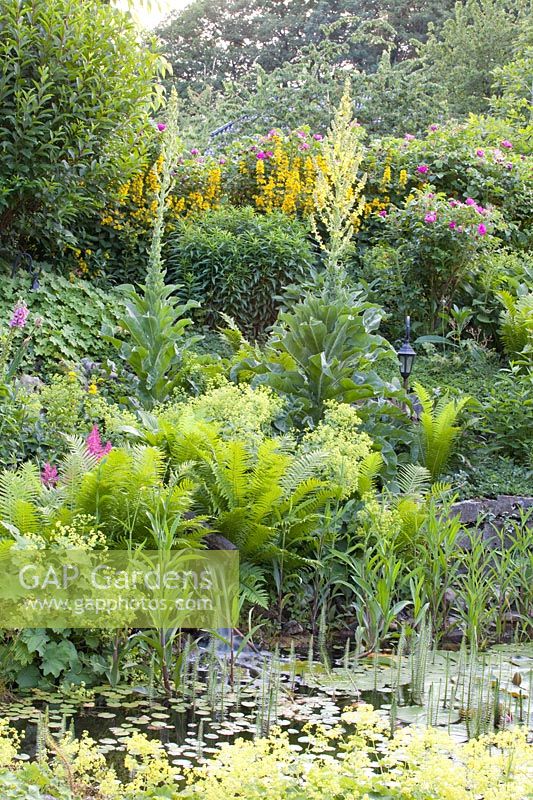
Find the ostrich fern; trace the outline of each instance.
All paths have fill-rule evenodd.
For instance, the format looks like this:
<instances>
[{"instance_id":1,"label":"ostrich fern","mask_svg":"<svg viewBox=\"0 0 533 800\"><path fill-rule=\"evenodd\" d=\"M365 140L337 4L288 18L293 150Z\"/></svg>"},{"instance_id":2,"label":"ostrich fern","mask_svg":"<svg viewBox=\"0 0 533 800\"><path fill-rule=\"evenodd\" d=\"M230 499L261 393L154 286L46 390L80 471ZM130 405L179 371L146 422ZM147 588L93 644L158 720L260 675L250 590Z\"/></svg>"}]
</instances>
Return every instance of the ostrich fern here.
<instances>
[{"instance_id":1,"label":"ostrich fern","mask_svg":"<svg viewBox=\"0 0 533 800\"><path fill-rule=\"evenodd\" d=\"M467 396L457 399L450 399L447 394L439 398L435 402L428 391L419 382L413 385L422 407L422 412L420 416L420 429L421 449L423 457L424 465L429 471L432 481L436 480L446 467L453 451L455 443L461 431L461 427L456 424L462 411L469 405L471 398Z\"/></svg>"}]
</instances>

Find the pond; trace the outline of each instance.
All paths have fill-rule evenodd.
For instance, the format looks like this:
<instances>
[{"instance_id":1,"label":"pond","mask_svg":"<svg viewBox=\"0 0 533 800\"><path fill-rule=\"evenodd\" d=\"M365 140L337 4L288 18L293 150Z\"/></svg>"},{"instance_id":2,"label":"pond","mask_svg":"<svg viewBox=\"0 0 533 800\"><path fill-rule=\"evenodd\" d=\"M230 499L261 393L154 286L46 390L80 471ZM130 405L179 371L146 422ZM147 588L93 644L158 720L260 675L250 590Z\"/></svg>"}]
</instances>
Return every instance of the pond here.
<instances>
[{"instance_id":1,"label":"pond","mask_svg":"<svg viewBox=\"0 0 533 800\"><path fill-rule=\"evenodd\" d=\"M415 649L407 655L388 653L362 658L351 652L349 643L344 651L325 652L320 660L298 656L293 647L289 653L259 653L248 649L231 663L231 653L217 651L215 645L193 651L181 671L181 682L175 698L165 699L152 686L82 689L67 691L32 690L0 705L0 711L22 735L22 759L38 758L43 729L60 738L68 729L79 735L86 730L121 775L125 742L133 732L140 731L162 742L173 765L184 769L202 762L217 752L225 742L265 735L276 725L286 730L294 750L304 750L307 740L306 725L310 723L329 728L340 724L343 709L361 701L370 703L390 720L391 728L410 723L442 727L459 741L491 730L521 724L533 727L533 645L499 645L484 653L474 654L462 649L457 652Z\"/></svg>"}]
</instances>

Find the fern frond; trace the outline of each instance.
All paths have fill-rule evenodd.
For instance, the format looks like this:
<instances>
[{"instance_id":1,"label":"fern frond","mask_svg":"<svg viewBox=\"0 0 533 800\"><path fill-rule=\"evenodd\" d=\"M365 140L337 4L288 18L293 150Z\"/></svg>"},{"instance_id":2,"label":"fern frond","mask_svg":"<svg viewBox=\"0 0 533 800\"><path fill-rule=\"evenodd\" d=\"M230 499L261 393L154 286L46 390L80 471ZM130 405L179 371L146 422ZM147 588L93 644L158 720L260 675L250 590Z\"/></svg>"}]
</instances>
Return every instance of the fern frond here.
<instances>
[{"instance_id":1,"label":"fern frond","mask_svg":"<svg viewBox=\"0 0 533 800\"><path fill-rule=\"evenodd\" d=\"M431 474L428 469L418 464L407 464L400 467L397 479L397 483L401 494L416 497L421 497L427 494L431 486Z\"/></svg>"},{"instance_id":2,"label":"fern frond","mask_svg":"<svg viewBox=\"0 0 533 800\"><path fill-rule=\"evenodd\" d=\"M240 568L240 588L241 600L251 605L256 605L265 608L269 607L270 601L266 586L266 581L265 570L257 565L247 562L243 562Z\"/></svg>"},{"instance_id":3,"label":"fern frond","mask_svg":"<svg viewBox=\"0 0 533 800\"><path fill-rule=\"evenodd\" d=\"M360 496L370 493L375 491L377 478L383 465L383 458L379 452L371 452L363 459L359 467L358 480L358 491Z\"/></svg>"}]
</instances>

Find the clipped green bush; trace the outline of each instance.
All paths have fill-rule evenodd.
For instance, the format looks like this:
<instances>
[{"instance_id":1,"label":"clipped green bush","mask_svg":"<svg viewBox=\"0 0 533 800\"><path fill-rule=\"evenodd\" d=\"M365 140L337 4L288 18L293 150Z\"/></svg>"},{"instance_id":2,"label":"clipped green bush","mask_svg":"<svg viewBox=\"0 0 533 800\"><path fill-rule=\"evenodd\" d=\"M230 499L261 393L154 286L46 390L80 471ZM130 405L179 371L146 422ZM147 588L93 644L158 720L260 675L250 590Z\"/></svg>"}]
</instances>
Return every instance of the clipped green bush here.
<instances>
[{"instance_id":1,"label":"clipped green bush","mask_svg":"<svg viewBox=\"0 0 533 800\"><path fill-rule=\"evenodd\" d=\"M138 163L139 146L143 143L155 95L155 84L162 62L155 49L144 46L132 18L107 4L93 0L2 0L0 7L0 107L3 111L0 126L0 245L41 253L47 249L56 250L58 243L73 243L71 224L81 213L101 204L111 183L127 176Z\"/></svg>"},{"instance_id":2,"label":"clipped green bush","mask_svg":"<svg viewBox=\"0 0 533 800\"><path fill-rule=\"evenodd\" d=\"M301 279L309 272L314 259L303 224L279 212L263 215L255 212L250 208L227 207L187 220L177 222L175 230L168 239L165 251L166 264L169 280L183 285L182 294L201 303L204 320L211 326L220 323L219 311L232 316L247 335L258 336L275 320L278 307L276 297L284 287Z\"/></svg>"}]
</instances>

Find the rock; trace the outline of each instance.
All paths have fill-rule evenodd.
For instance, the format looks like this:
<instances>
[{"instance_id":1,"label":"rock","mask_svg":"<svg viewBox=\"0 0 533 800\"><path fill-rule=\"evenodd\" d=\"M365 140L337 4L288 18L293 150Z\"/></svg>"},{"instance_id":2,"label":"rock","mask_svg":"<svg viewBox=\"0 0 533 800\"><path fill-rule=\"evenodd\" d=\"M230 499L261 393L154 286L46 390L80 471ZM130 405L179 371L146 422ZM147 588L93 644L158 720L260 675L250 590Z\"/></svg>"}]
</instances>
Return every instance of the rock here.
<instances>
[{"instance_id":1,"label":"rock","mask_svg":"<svg viewBox=\"0 0 533 800\"><path fill-rule=\"evenodd\" d=\"M296 636L294 635L299 635L304 633L304 629L302 625L296 620L289 620L284 626L284 632L289 635Z\"/></svg>"},{"instance_id":2,"label":"rock","mask_svg":"<svg viewBox=\"0 0 533 800\"><path fill-rule=\"evenodd\" d=\"M465 500L454 505L452 509L453 516L460 516L461 521L465 524L476 522L480 514L484 513L484 505L482 502L474 500Z\"/></svg>"},{"instance_id":3,"label":"rock","mask_svg":"<svg viewBox=\"0 0 533 800\"><path fill-rule=\"evenodd\" d=\"M213 533L209 533L203 537L203 541L206 543L207 549L212 550L237 550L238 548L231 542L220 534Z\"/></svg>"}]
</instances>

